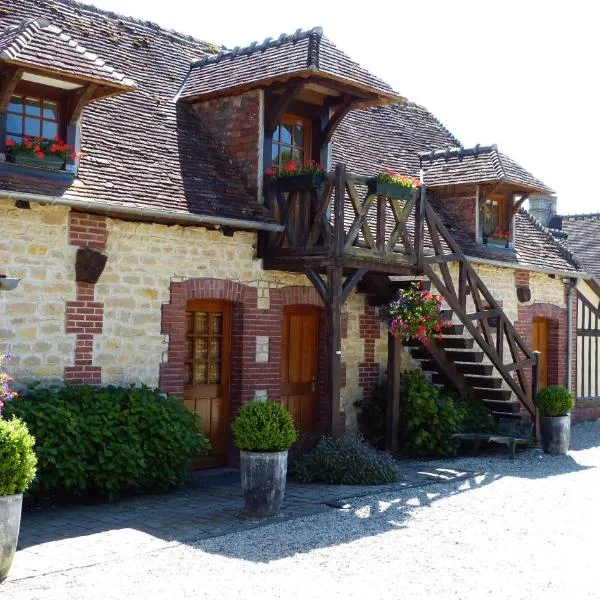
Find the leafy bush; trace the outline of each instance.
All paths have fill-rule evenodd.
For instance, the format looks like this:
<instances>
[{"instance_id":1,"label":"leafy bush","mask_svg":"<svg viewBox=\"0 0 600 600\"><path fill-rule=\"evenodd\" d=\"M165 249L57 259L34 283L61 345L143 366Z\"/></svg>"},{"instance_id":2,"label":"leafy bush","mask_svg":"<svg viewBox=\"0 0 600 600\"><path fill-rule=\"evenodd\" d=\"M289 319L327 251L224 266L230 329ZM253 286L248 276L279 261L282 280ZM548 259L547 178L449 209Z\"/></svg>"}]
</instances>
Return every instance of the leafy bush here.
<instances>
[{"instance_id":1,"label":"leafy bush","mask_svg":"<svg viewBox=\"0 0 600 600\"><path fill-rule=\"evenodd\" d=\"M423 456L447 456L456 454L459 448L459 442L452 438L452 434L458 432L490 432L495 430L495 422L489 410L477 401L441 389L428 382L421 371L412 371L404 374L401 381L401 428L400 435L403 452L410 455ZM386 411L386 387L382 386L375 390L371 399L357 403L360 409L358 416L359 424L368 441L382 448L385 441Z\"/></svg>"},{"instance_id":2,"label":"leafy bush","mask_svg":"<svg viewBox=\"0 0 600 600\"><path fill-rule=\"evenodd\" d=\"M240 410L232 425L235 445L242 450L253 452L275 452L287 450L296 440L298 436L292 415L278 402L258 400L254 400L246 403Z\"/></svg>"},{"instance_id":3,"label":"leafy bush","mask_svg":"<svg viewBox=\"0 0 600 600\"><path fill-rule=\"evenodd\" d=\"M182 484L194 458L200 453L205 453L211 448L200 429L198 417L190 412L174 397L165 398L159 391L144 387L110 387L66 386L58 388L33 387L28 394L11 403L6 411L23 419L36 439L36 451L38 458L38 475L31 488L31 495L38 498L47 496L64 499L82 496L91 497L115 497L124 492L164 490Z\"/></svg>"},{"instance_id":4,"label":"leafy bush","mask_svg":"<svg viewBox=\"0 0 600 600\"><path fill-rule=\"evenodd\" d=\"M5 420L0 417L0 497L24 492L35 477L36 469L36 458L33 448L35 441L24 423L18 419Z\"/></svg>"},{"instance_id":5,"label":"leafy bush","mask_svg":"<svg viewBox=\"0 0 600 600\"><path fill-rule=\"evenodd\" d=\"M314 449L298 459L294 467L295 476L300 482L307 483L317 482L330 484L365 485L371 485L391 483L397 480L399 475L397 465L391 456L374 448L365 442L360 435L350 434L338 438L323 437Z\"/></svg>"},{"instance_id":6,"label":"leafy bush","mask_svg":"<svg viewBox=\"0 0 600 600\"><path fill-rule=\"evenodd\" d=\"M574 402L572 395L567 389L559 386L551 386L539 391L535 399L535 404L542 416L556 417L561 416L565 416L569 414L573 406Z\"/></svg>"}]
</instances>

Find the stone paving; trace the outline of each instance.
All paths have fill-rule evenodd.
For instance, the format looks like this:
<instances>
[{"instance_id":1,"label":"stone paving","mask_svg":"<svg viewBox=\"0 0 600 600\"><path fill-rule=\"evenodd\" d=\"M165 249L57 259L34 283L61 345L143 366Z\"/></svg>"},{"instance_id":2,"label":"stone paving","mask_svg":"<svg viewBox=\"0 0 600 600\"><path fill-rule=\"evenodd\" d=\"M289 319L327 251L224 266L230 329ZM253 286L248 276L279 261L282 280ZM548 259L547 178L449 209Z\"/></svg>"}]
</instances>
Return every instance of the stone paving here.
<instances>
[{"instance_id":1,"label":"stone paving","mask_svg":"<svg viewBox=\"0 0 600 600\"><path fill-rule=\"evenodd\" d=\"M8 580L15 580L102 563L151 552L168 547L218 536L329 510L344 499L381 492L470 478L474 476L472 472L441 468L428 468L406 463L403 467L403 475L400 481L388 486L350 486L304 485L288 481L281 514L271 519L249 519L242 514L243 502L238 472L196 472L184 489L170 494L146 496L112 503L90 506L48 508L25 511L23 515L18 551Z\"/></svg>"}]
</instances>

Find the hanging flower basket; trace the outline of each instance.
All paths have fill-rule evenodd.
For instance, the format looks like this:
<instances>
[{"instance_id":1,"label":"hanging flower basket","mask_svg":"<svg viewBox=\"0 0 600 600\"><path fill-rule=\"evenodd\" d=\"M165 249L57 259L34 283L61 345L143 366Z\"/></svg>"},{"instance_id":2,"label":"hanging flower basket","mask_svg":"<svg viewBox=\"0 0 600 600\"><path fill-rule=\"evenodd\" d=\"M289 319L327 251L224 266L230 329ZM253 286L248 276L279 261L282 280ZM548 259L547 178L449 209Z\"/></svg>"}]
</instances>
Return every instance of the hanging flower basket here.
<instances>
[{"instance_id":1,"label":"hanging flower basket","mask_svg":"<svg viewBox=\"0 0 600 600\"><path fill-rule=\"evenodd\" d=\"M414 190L421 186L416 179L387 171L384 171L376 177L367 180L367 185L369 193L374 195L386 197L392 199L403 199L407 200L411 198Z\"/></svg>"},{"instance_id":2,"label":"hanging flower basket","mask_svg":"<svg viewBox=\"0 0 600 600\"><path fill-rule=\"evenodd\" d=\"M395 300L379 308L380 317L387 325L391 334L395 337L400 337L403 341L418 340L422 343L426 343L432 339L443 340L443 330L451 326L451 321L444 320L441 313L441 308L443 297L421 289L421 283L415 282L409 289L400 291Z\"/></svg>"},{"instance_id":3,"label":"hanging flower basket","mask_svg":"<svg viewBox=\"0 0 600 600\"><path fill-rule=\"evenodd\" d=\"M267 169L264 174L269 177L273 177L278 190L282 192L286 192L310 189L315 189L322 186L325 178L324 167L315 161L311 161L307 164L303 164L290 160L285 165L278 175L273 169Z\"/></svg>"}]
</instances>

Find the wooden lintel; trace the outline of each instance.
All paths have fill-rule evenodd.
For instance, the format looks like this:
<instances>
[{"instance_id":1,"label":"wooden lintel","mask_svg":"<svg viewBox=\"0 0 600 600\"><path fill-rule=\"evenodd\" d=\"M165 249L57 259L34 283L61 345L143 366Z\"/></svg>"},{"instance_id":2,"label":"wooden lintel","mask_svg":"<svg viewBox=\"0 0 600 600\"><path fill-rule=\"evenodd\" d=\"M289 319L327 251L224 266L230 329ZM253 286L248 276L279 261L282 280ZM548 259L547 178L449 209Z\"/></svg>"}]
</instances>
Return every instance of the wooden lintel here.
<instances>
[{"instance_id":1,"label":"wooden lintel","mask_svg":"<svg viewBox=\"0 0 600 600\"><path fill-rule=\"evenodd\" d=\"M364 276L367 272L367 269L363 268L359 269L356 269L351 275L347 277L343 285L342 292L341 303L343 305L358 283Z\"/></svg>"},{"instance_id":2,"label":"wooden lintel","mask_svg":"<svg viewBox=\"0 0 600 600\"><path fill-rule=\"evenodd\" d=\"M6 113L10 99L24 72L24 69L12 67L6 71L0 88L0 113Z\"/></svg>"},{"instance_id":3,"label":"wooden lintel","mask_svg":"<svg viewBox=\"0 0 600 600\"><path fill-rule=\"evenodd\" d=\"M284 114L306 84L306 81L299 81L286 90L281 97L277 98L274 106L268 111L268 115L265 121L265 133L268 135L272 135L281 119Z\"/></svg>"},{"instance_id":4,"label":"wooden lintel","mask_svg":"<svg viewBox=\"0 0 600 600\"><path fill-rule=\"evenodd\" d=\"M88 85L74 92L69 103L67 123L71 125L76 124L79 120L84 107L92 100L97 90L97 86L93 84L88 84Z\"/></svg>"},{"instance_id":5,"label":"wooden lintel","mask_svg":"<svg viewBox=\"0 0 600 600\"><path fill-rule=\"evenodd\" d=\"M352 97L346 94L341 105L334 111L322 132L321 143L321 147L322 147L331 141L333 135L343 119L354 106L354 102Z\"/></svg>"}]
</instances>

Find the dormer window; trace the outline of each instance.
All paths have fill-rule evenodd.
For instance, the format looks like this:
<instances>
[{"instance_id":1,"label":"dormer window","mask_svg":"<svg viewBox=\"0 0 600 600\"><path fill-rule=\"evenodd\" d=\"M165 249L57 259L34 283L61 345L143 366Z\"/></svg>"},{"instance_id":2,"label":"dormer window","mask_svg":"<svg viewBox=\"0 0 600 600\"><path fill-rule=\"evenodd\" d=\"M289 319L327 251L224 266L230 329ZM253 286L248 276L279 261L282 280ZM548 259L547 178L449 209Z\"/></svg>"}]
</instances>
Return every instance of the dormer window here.
<instances>
[{"instance_id":1,"label":"dormer window","mask_svg":"<svg viewBox=\"0 0 600 600\"><path fill-rule=\"evenodd\" d=\"M296 115L286 114L282 118L275 130L272 139L272 164L271 168L277 173L284 168L287 162L291 160L300 164L306 164L311 158L311 143L312 135L310 119L297 116Z\"/></svg>"},{"instance_id":2,"label":"dormer window","mask_svg":"<svg viewBox=\"0 0 600 600\"><path fill-rule=\"evenodd\" d=\"M480 204L479 227L481 237L481 241L484 245L507 248L512 247L512 221L511 200L507 196L499 194L494 194L484 199Z\"/></svg>"},{"instance_id":3,"label":"dormer window","mask_svg":"<svg viewBox=\"0 0 600 600\"><path fill-rule=\"evenodd\" d=\"M20 95L13 95L10 100L7 111L6 137L17 142L22 142L25 136L34 138L41 137L47 140L64 136L60 121L60 105L58 101L46 99L38 96Z\"/></svg>"}]
</instances>

